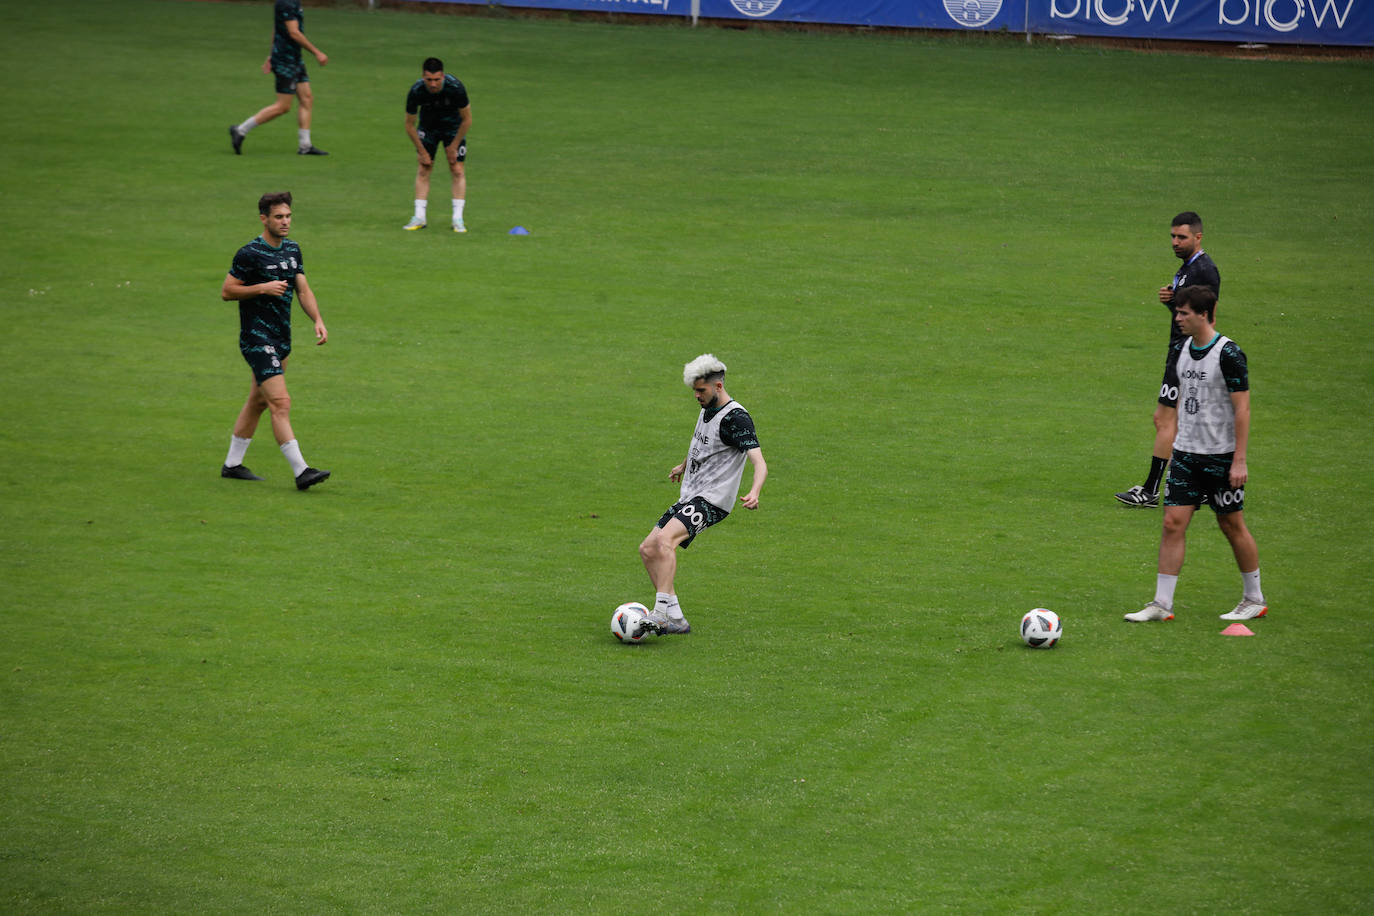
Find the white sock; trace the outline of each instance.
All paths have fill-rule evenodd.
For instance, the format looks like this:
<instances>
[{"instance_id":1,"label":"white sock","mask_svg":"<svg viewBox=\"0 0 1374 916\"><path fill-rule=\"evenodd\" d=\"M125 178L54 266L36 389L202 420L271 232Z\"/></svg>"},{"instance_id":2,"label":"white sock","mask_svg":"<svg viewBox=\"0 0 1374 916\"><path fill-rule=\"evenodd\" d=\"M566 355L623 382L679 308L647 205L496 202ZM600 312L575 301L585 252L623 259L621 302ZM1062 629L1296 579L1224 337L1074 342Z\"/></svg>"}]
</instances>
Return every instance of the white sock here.
<instances>
[{"instance_id":1,"label":"white sock","mask_svg":"<svg viewBox=\"0 0 1374 916\"><path fill-rule=\"evenodd\" d=\"M1244 597L1249 600L1263 604L1265 603L1261 589L1260 572L1258 568L1256 570L1246 573L1242 573L1244 585Z\"/></svg>"},{"instance_id":2,"label":"white sock","mask_svg":"<svg viewBox=\"0 0 1374 916\"><path fill-rule=\"evenodd\" d=\"M251 438L241 438L231 434L231 444L225 462L226 467L235 467L241 465L247 450L251 442Z\"/></svg>"},{"instance_id":3,"label":"white sock","mask_svg":"<svg viewBox=\"0 0 1374 916\"><path fill-rule=\"evenodd\" d=\"M237 130L240 134L245 134L258 125L258 123L254 117L250 116L247 120L238 125Z\"/></svg>"},{"instance_id":4,"label":"white sock","mask_svg":"<svg viewBox=\"0 0 1374 916\"><path fill-rule=\"evenodd\" d=\"M461 199L452 199L453 209L453 217L455 221L462 220L465 204L465 200Z\"/></svg>"},{"instance_id":5,"label":"white sock","mask_svg":"<svg viewBox=\"0 0 1374 916\"><path fill-rule=\"evenodd\" d=\"M1174 575L1158 574L1155 598L1155 602L1166 609L1171 610L1173 605L1175 592L1179 576Z\"/></svg>"},{"instance_id":6,"label":"white sock","mask_svg":"<svg viewBox=\"0 0 1374 916\"><path fill-rule=\"evenodd\" d=\"M308 148L312 145L311 141L310 130L305 128L298 128L298 144L300 148L304 149Z\"/></svg>"},{"instance_id":7,"label":"white sock","mask_svg":"<svg viewBox=\"0 0 1374 916\"><path fill-rule=\"evenodd\" d=\"M293 476L299 476L308 466L306 462L303 458L297 440L294 439L280 446L280 450L291 466Z\"/></svg>"},{"instance_id":8,"label":"white sock","mask_svg":"<svg viewBox=\"0 0 1374 916\"><path fill-rule=\"evenodd\" d=\"M427 221L427 200L420 200L418 199L414 201L415 207L415 217L422 221Z\"/></svg>"}]
</instances>

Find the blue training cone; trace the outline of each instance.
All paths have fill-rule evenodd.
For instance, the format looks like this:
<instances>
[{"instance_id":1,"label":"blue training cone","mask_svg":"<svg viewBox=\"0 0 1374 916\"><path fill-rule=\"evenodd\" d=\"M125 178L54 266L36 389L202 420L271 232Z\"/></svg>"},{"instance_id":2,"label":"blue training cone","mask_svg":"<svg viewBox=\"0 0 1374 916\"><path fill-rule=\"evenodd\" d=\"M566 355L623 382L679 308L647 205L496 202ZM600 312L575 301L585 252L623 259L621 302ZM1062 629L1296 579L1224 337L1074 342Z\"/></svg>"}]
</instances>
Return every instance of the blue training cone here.
<instances>
[{"instance_id":1,"label":"blue training cone","mask_svg":"<svg viewBox=\"0 0 1374 916\"><path fill-rule=\"evenodd\" d=\"M528 229L522 226L516 226L509 230L508 234L513 235L525 236L530 234Z\"/></svg>"}]
</instances>

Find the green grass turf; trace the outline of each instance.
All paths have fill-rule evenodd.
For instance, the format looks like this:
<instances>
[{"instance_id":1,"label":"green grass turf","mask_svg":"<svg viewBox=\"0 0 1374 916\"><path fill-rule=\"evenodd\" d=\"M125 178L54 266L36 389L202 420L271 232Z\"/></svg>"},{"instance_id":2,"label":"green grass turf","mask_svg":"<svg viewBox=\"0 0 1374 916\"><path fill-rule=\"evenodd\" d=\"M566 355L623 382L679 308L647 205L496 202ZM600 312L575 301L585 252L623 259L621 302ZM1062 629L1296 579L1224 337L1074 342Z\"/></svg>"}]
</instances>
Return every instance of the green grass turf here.
<instances>
[{"instance_id":1,"label":"green grass turf","mask_svg":"<svg viewBox=\"0 0 1374 916\"><path fill-rule=\"evenodd\" d=\"M270 100L265 5L76 1L9 8L2 49L0 354L10 379L0 440L0 908L7 912L1356 912L1373 905L1370 749L1370 319L1374 208L1370 62L1267 62L974 42L310 10L306 30L332 61L313 69L319 161L296 158L290 118L263 126L234 158L224 130ZM1249 509L1272 611L1249 640L1218 636L1240 586L1228 549L1206 513L1197 520L1172 625L1129 627L1119 617L1151 597L1159 514L1118 509L1110 495L1144 475L1166 322L1153 291L1173 274L1167 220L1185 207L1200 210L1224 280L1221 325L1250 355L1255 413ZM295 191L297 237L332 335L327 347L298 346L289 377L304 454L335 477L299 495L264 423L247 459L265 484L216 477L248 379L219 287L233 251L256 233L255 197L281 187ZM675 493L665 474L684 454L695 409L679 366L709 349L731 364L730 391L754 412L772 472L758 513L739 512L683 555L679 586L694 634L626 649L606 631L615 604L651 596L634 548ZM474 98L467 237L445 231L444 181L437 181L429 231L405 234L414 164L403 130L403 94L428 54L443 56ZM1060 611L1068 634L1050 653L1020 647L1016 621L1036 604Z\"/></svg>"}]
</instances>

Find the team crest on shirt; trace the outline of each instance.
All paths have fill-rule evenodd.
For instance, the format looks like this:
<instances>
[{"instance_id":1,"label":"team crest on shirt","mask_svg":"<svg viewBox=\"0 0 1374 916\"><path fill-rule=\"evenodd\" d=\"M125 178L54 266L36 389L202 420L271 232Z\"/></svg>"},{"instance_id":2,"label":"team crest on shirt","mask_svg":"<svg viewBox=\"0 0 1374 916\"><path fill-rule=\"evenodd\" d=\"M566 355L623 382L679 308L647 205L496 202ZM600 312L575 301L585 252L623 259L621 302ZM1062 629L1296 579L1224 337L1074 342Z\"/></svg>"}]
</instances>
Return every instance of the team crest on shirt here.
<instances>
[{"instance_id":1,"label":"team crest on shirt","mask_svg":"<svg viewBox=\"0 0 1374 916\"><path fill-rule=\"evenodd\" d=\"M1002 0L943 0L944 7L948 15L958 24L967 28L976 28L984 26L991 22L999 13L1002 5Z\"/></svg>"}]
</instances>

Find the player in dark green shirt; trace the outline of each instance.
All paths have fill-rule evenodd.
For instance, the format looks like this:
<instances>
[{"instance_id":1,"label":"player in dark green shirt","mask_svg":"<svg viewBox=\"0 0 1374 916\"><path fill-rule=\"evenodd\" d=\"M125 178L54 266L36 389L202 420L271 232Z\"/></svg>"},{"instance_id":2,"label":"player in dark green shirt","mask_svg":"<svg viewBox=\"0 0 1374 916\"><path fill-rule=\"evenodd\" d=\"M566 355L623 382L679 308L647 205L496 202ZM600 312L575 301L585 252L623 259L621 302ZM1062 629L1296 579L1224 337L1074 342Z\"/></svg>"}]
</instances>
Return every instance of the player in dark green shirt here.
<instances>
[{"instance_id":1,"label":"player in dark green shirt","mask_svg":"<svg viewBox=\"0 0 1374 916\"><path fill-rule=\"evenodd\" d=\"M312 320L318 346L326 343L329 335L304 272L303 258L299 246L288 238L292 215L290 192L264 194L258 203L263 234L238 250L221 289L222 300L239 302L240 322L239 347L253 374L252 388L235 424L228 453L221 473L226 479L261 480L242 463L263 411L269 410L273 431L281 451L291 465L297 488L304 490L329 477L331 472L312 468L304 460L290 422L290 398L283 374L291 349L291 309L293 298L298 295L301 307Z\"/></svg>"},{"instance_id":2,"label":"player in dark green shirt","mask_svg":"<svg viewBox=\"0 0 1374 916\"><path fill-rule=\"evenodd\" d=\"M263 72L275 74L277 100L240 124L229 128L234 153L240 155L244 138L251 129L290 111L293 95L299 100L298 115L298 154L321 156L328 154L312 145L310 132L313 108L313 96L301 53L302 48L311 52L323 67L329 58L304 36L303 12L300 0L276 0L274 11L274 38L269 55L262 67Z\"/></svg>"},{"instance_id":3,"label":"player in dark green shirt","mask_svg":"<svg viewBox=\"0 0 1374 916\"><path fill-rule=\"evenodd\" d=\"M452 176L453 232L467 232L463 219L466 193L465 163L467 134L471 124L470 104L465 87L456 77L445 73L442 61L432 57L422 63L422 79L413 84L407 95L405 129L417 151L418 167L415 185L415 211L412 220L402 228L416 231L426 226L430 176L439 146L443 146Z\"/></svg>"}]
</instances>

